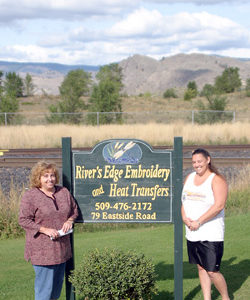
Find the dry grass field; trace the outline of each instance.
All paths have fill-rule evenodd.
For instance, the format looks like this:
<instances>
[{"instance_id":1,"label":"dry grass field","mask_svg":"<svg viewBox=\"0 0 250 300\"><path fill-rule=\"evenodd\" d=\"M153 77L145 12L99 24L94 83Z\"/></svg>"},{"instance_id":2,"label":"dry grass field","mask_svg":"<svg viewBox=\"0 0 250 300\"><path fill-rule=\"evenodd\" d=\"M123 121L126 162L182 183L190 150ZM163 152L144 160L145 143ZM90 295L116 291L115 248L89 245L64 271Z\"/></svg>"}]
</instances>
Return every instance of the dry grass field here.
<instances>
[{"instance_id":1,"label":"dry grass field","mask_svg":"<svg viewBox=\"0 0 250 300\"><path fill-rule=\"evenodd\" d=\"M85 126L69 125L44 125L30 126L26 125L20 126L0 126L0 144L2 149L29 148L38 148L61 147L61 137L72 137L72 147L92 147L100 141L108 139L119 139L124 138L144 140L153 146L162 145L172 145L175 136L183 136L183 143L187 145L198 144L250 144L250 123L231 123L208 125L197 125L177 123L178 124L162 124L150 123L152 124L120 125Z\"/></svg>"},{"instance_id":2,"label":"dry grass field","mask_svg":"<svg viewBox=\"0 0 250 300\"><path fill-rule=\"evenodd\" d=\"M246 144L250 144L250 97L245 97L245 90L227 95L227 106L226 110L232 110L236 112L236 123L230 123L207 125L194 125L182 122L167 124L143 122L145 124L115 125L87 126L83 125L37 125L33 126L25 125L0 127L0 148L20 148L61 147L61 137L68 136L72 137L73 147L84 147L93 146L100 141L107 139L118 138L135 138L144 140L153 146L160 145L172 145L174 136L182 136L184 144L238 144L242 143ZM138 96L122 97L122 112L148 112L154 114L170 111L189 111L197 109L196 104L199 99L206 103L207 99L198 97L190 101L183 101L183 91L178 90L178 98L166 99L148 94ZM59 100L59 96L43 95L20 99L20 112L27 116L33 113L42 113L44 114L49 112L49 105L54 104ZM85 98L83 100L86 104L89 100Z\"/></svg>"}]
</instances>

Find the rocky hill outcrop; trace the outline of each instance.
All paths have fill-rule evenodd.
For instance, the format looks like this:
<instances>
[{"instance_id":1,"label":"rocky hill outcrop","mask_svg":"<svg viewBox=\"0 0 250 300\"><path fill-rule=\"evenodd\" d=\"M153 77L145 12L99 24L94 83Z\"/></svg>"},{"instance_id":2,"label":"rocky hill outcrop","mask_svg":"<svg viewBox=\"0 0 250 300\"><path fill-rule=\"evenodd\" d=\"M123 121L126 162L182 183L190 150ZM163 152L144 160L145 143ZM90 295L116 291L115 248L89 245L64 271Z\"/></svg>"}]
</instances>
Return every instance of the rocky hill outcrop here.
<instances>
[{"instance_id":1,"label":"rocky hill outcrop","mask_svg":"<svg viewBox=\"0 0 250 300\"><path fill-rule=\"evenodd\" d=\"M148 92L156 94L162 94L167 88L175 88L186 87L189 81L195 80L200 89L207 83L213 84L216 77L222 74L226 67L238 67L240 71L239 71L243 84L250 75L250 61L244 61L239 59L199 54L191 54L189 55L183 54L173 56L160 59L162 60L157 60L147 57L148 56L135 55L124 60L119 63L123 73L124 92L130 95L139 95L137 94Z\"/></svg>"},{"instance_id":2,"label":"rocky hill outcrop","mask_svg":"<svg viewBox=\"0 0 250 300\"><path fill-rule=\"evenodd\" d=\"M238 67L243 84L245 83L247 78L250 78L250 60L246 60L202 54L179 54L177 55L163 58L159 60L154 59L147 56L137 55L132 56L119 62L119 65L122 69L124 89L123 92L129 95L137 95L149 92L153 94L161 95L167 88L186 88L189 81L195 81L200 90L207 83L213 84L216 77L220 75L228 67ZM55 64L18 63L0 62L0 70L7 72L18 72L23 78L28 73L32 74L33 81L36 87L35 94L59 94L58 88L61 84L65 75L69 71L77 68L81 68L88 72L92 72L93 78L100 67L94 66L74 66Z\"/></svg>"}]
</instances>

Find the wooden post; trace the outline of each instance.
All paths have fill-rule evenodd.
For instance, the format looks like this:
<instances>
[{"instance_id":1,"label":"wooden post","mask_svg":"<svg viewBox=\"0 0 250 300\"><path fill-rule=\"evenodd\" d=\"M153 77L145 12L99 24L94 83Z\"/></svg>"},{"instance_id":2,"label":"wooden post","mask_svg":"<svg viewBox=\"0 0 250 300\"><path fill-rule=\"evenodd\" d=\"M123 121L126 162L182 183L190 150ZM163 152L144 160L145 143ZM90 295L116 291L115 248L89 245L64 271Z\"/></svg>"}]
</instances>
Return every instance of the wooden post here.
<instances>
[{"instance_id":1,"label":"wooden post","mask_svg":"<svg viewBox=\"0 0 250 300\"><path fill-rule=\"evenodd\" d=\"M175 137L174 140L174 198L173 205L174 227L174 300L183 300L183 226L181 214L181 198L183 182L183 152L182 137Z\"/></svg>"},{"instance_id":2,"label":"wooden post","mask_svg":"<svg viewBox=\"0 0 250 300\"><path fill-rule=\"evenodd\" d=\"M73 191L72 178L72 159L71 142L71 138L69 137L64 137L66 138L62 138L62 178L63 186L67 188L70 191L71 195ZM70 259L66 262L65 276L66 294L66 300L75 300L75 295L72 284L69 282L68 278L70 274L71 270L74 270L74 239L73 234L74 233L70 234L70 238L72 251L72 258Z\"/></svg>"}]
</instances>

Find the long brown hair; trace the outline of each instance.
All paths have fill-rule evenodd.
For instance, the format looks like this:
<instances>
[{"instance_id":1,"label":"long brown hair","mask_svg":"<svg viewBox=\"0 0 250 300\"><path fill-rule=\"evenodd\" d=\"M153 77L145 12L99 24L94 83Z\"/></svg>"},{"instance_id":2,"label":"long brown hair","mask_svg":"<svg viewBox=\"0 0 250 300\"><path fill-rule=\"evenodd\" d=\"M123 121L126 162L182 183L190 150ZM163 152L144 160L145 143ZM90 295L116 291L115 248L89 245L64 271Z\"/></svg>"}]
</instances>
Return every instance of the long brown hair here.
<instances>
[{"instance_id":1,"label":"long brown hair","mask_svg":"<svg viewBox=\"0 0 250 300\"><path fill-rule=\"evenodd\" d=\"M213 165L211 156L208 151L202 148L198 148L192 152L192 156L196 154L200 154L204 156L206 159L210 158L210 161L208 165L210 171L222 177L223 177L215 166Z\"/></svg>"}]
</instances>

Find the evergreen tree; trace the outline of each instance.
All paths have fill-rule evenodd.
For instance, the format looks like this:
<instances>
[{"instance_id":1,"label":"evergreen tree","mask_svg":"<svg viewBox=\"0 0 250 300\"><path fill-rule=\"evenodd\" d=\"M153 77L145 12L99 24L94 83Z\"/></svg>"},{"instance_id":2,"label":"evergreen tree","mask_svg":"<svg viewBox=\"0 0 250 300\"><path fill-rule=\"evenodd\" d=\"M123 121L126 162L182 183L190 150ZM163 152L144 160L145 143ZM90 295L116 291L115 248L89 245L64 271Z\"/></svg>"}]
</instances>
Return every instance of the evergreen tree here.
<instances>
[{"instance_id":1,"label":"evergreen tree","mask_svg":"<svg viewBox=\"0 0 250 300\"><path fill-rule=\"evenodd\" d=\"M120 94L122 87L122 76L121 69L118 64L111 64L101 67L96 77L99 81L99 84L94 85L90 100L89 111L94 112L107 112L107 114L102 114L100 117L100 123L111 123L115 116L109 112L122 112L122 103ZM115 114L117 121L121 122L121 114ZM89 120L92 123L96 123L90 115Z\"/></svg>"},{"instance_id":2,"label":"evergreen tree","mask_svg":"<svg viewBox=\"0 0 250 300\"><path fill-rule=\"evenodd\" d=\"M13 95L6 94L4 95L0 95L0 112L4 113L8 113L7 116L7 124L10 124L12 120L16 118L16 115L13 113L16 113L18 111L19 107L19 103L17 98ZM5 122L5 116L2 114L0 114L0 124L4 124ZM14 114L11 114L12 113Z\"/></svg>"},{"instance_id":3,"label":"evergreen tree","mask_svg":"<svg viewBox=\"0 0 250 300\"><path fill-rule=\"evenodd\" d=\"M198 89L197 85L195 81L192 81L188 82L187 88L188 90L192 90L193 92L194 97L196 97L198 94Z\"/></svg>"},{"instance_id":4,"label":"evergreen tree","mask_svg":"<svg viewBox=\"0 0 250 300\"><path fill-rule=\"evenodd\" d=\"M3 78L2 80L3 76L3 71L0 70L0 98L3 93Z\"/></svg>"},{"instance_id":5,"label":"evergreen tree","mask_svg":"<svg viewBox=\"0 0 250 300\"><path fill-rule=\"evenodd\" d=\"M211 96L215 94L216 94L216 90L214 86L210 84L205 84L200 94L200 96L210 97Z\"/></svg>"},{"instance_id":6,"label":"evergreen tree","mask_svg":"<svg viewBox=\"0 0 250 300\"><path fill-rule=\"evenodd\" d=\"M249 77L246 81L246 89L245 87L246 92L246 96L249 97L250 97L250 79Z\"/></svg>"},{"instance_id":7,"label":"evergreen tree","mask_svg":"<svg viewBox=\"0 0 250 300\"><path fill-rule=\"evenodd\" d=\"M235 91L237 89L241 87L241 80L239 74L239 68L235 67L229 67L224 70L221 76L216 77L215 82L215 89L220 93L231 93Z\"/></svg>"},{"instance_id":8,"label":"evergreen tree","mask_svg":"<svg viewBox=\"0 0 250 300\"><path fill-rule=\"evenodd\" d=\"M28 97L33 95L35 87L32 80L32 76L28 73L27 73L25 78L24 81L24 92L27 97L28 95Z\"/></svg>"},{"instance_id":9,"label":"evergreen tree","mask_svg":"<svg viewBox=\"0 0 250 300\"><path fill-rule=\"evenodd\" d=\"M4 86L4 90L5 94L11 95L15 97L22 97L23 95L23 81L21 77L14 72L7 72L5 77Z\"/></svg>"}]
</instances>

